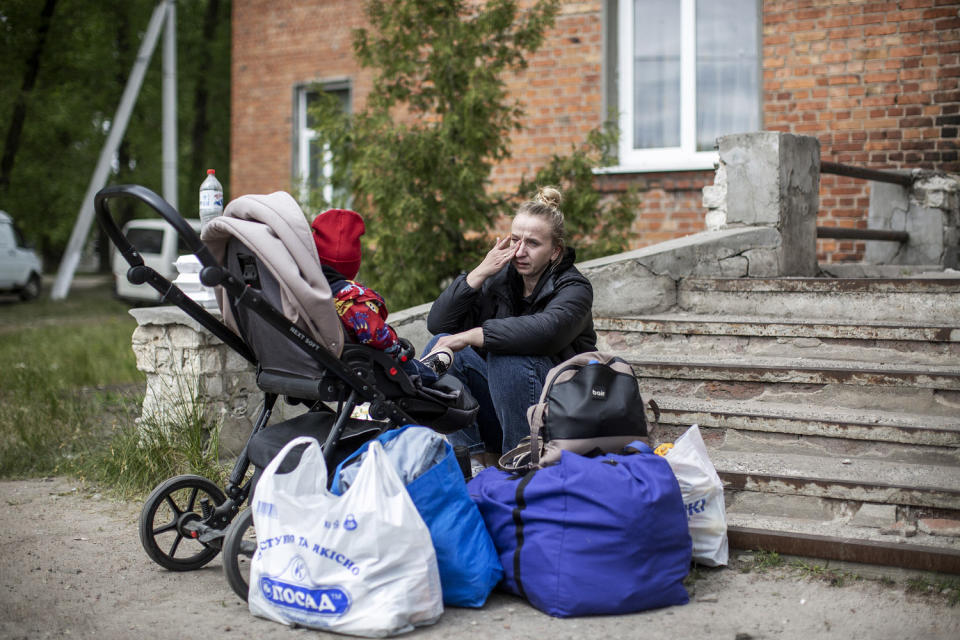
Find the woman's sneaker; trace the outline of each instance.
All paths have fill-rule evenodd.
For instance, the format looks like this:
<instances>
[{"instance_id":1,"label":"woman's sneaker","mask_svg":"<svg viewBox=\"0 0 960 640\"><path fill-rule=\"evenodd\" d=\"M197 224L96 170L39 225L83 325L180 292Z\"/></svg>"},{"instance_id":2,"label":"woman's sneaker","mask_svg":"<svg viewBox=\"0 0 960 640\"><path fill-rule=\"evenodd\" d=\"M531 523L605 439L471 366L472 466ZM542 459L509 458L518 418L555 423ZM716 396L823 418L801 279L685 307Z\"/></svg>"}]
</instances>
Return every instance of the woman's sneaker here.
<instances>
[{"instance_id":1,"label":"woman's sneaker","mask_svg":"<svg viewBox=\"0 0 960 640\"><path fill-rule=\"evenodd\" d=\"M453 353L451 349L442 347L435 349L421 359L420 362L435 371L438 376L442 376L451 366L453 359Z\"/></svg>"}]
</instances>

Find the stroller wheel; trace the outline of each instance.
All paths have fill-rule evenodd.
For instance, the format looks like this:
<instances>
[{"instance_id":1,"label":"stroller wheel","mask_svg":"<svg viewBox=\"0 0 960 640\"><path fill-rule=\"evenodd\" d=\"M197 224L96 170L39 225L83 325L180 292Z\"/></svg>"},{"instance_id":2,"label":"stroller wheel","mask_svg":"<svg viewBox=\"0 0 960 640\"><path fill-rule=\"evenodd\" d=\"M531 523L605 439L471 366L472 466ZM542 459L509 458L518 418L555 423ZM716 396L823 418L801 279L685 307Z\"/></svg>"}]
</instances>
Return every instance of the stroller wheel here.
<instances>
[{"instance_id":1,"label":"stroller wheel","mask_svg":"<svg viewBox=\"0 0 960 640\"><path fill-rule=\"evenodd\" d=\"M250 563L257 546L252 510L247 508L237 516L228 528L224 541L222 562L226 578L231 587L240 598L246 601L248 596Z\"/></svg>"},{"instance_id":2,"label":"stroller wheel","mask_svg":"<svg viewBox=\"0 0 960 640\"><path fill-rule=\"evenodd\" d=\"M156 563L170 570L185 571L197 569L205 565L219 553L219 548L199 541L185 525L201 521L208 515L204 512L223 503L227 497L213 482L197 475L182 475L169 479L157 486L146 500L139 519L139 532L141 543L148 556Z\"/></svg>"}]
</instances>

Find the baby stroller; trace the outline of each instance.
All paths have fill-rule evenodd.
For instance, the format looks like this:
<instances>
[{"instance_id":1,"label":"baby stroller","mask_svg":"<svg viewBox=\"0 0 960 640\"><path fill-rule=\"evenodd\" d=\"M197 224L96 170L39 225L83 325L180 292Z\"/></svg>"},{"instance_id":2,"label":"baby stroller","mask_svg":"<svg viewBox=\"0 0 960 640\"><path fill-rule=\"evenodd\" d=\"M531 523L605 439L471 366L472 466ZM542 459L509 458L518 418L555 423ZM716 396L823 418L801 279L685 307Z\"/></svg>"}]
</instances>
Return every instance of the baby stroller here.
<instances>
[{"instance_id":1,"label":"baby stroller","mask_svg":"<svg viewBox=\"0 0 960 640\"><path fill-rule=\"evenodd\" d=\"M149 558L169 570L184 571L201 568L223 550L223 567L229 584L242 599L247 598L249 562L256 548L251 509L240 510L251 496L260 472L287 442L303 434L320 440L329 470L364 443L388 429L408 424L426 425L441 433L450 433L473 423L478 404L456 378L446 374L428 388L406 374L395 358L365 345L347 343L303 213L292 197L284 193L238 198L204 230L205 245L184 218L157 194L137 184L103 188L95 197L95 208L100 224L130 266L126 276L132 284L148 284L161 294L161 302L173 303L256 367L257 385L264 394L264 405L223 489L202 476L181 475L160 483L146 500L139 521L140 540ZM216 289L222 322L147 265L120 230L109 211L108 200L123 197L139 199L171 224L202 265L201 282ZM266 426L278 397L310 407L307 412L295 418ZM369 421L350 418L355 407L369 402ZM294 469L300 453L293 453L279 471Z\"/></svg>"}]
</instances>

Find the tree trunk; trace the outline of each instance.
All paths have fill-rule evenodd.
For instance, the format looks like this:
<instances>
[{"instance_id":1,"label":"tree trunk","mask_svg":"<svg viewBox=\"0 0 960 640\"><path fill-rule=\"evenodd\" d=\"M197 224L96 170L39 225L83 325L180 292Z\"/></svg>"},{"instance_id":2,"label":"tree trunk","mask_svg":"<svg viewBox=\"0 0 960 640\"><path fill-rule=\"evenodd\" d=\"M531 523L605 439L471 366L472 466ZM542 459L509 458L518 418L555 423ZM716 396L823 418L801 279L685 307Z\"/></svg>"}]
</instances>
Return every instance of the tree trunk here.
<instances>
[{"instance_id":1,"label":"tree trunk","mask_svg":"<svg viewBox=\"0 0 960 640\"><path fill-rule=\"evenodd\" d=\"M116 59L120 61L115 68L115 82L118 87L125 87L128 80L129 69L126 65L131 47L128 35L130 31L128 10L122 6L117 9L114 21L115 27L115 49L117 53ZM114 246L101 225L97 224L98 272L107 273L112 271L111 260ZM112 201L110 207L111 214L120 228L134 217L134 201L129 198L119 198ZM118 171L115 177L121 184L129 181L124 174L129 173L130 153L130 143L124 139L119 145L117 152Z\"/></svg>"},{"instance_id":2,"label":"tree trunk","mask_svg":"<svg viewBox=\"0 0 960 640\"><path fill-rule=\"evenodd\" d=\"M49 30L57 0L46 0L42 11L34 48L27 61L27 66L20 92L16 100L7 131L2 157L0 157L0 190L7 190L10 183L10 178L18 149L26 115L27 98L34 88L39 71L41 57Z\"/></svg>"},{"instance_id":3,"label":"tree trunk","mask_svg":"<svg viewBox=\"0 0 960 640\"><path fill-rule=\"evenodd\" d=\"M205 175L206 152L205 147L206 137L209 126L207 115L208 92L206 76L202 71L197 78L194 95L194 124L192 132L192 148L191 177L195 180L202 180ZM203 54L203 60L199 61L202 70L205 62L211 58L211 42L213 41L218 23L219 11L219 0L208 0L203 24L202 35L203 46L201 50Z\"/></svg>"}]
</instances>

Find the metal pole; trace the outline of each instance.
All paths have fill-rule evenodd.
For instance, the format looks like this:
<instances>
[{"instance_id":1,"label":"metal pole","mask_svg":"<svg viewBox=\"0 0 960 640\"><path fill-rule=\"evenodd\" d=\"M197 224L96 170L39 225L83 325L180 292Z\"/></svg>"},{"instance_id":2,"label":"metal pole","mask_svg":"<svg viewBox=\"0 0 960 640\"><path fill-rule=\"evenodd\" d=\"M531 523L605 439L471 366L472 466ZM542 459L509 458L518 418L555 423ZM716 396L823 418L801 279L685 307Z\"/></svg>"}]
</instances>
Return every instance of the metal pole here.
<instances>
[{"instance_id":1,"label":"metal pole","mask_svg":"<svg viewBox=\"0 0 960 640\"><path fill-rule=\"evenodd\" d=\"M904 231L877 229L857 229L845 228L816 226L816 238L865 240L888 241L904 243L909 242L910 236L909 232Z\"/></svg>"},{"instance_id":2,"label":"metal pole","mask_svg":"<svg viewBox=\"0 0 960 640\"><path fill-rule=\"evenodd\" d=\"M825 173L867 180L897 184L907 187L912 186L913 178L910 174L889 170L883 170L860 167L825 161L821 161L820 173Z\"/></svg>"},{"instance_id":3,"label":"metal pole","mask_svg":"<svg viewBox=\"0 0 960 640\"><path fill-rule=\"evenodd\" d=\"M93 200L96 193L105 185L112 160L118 148L124 133L150 59L155 48L167 11L167 0L164 0L155 8L116 113L111 123L110 130L84 197L51 293L51 299L58 300L66 297L94 216Z\"/></svg>"},{"instance_id":4,"label":"metal pole","mask_svg":"<svg viewBox=\"0 0 960 640\"><path fill-rule=\"evenodd\" d=\"M163 162L163 197L174 209L178 209L177 166L177 91L176 30L176 7L175 0L168 0L167 23L164 39L163 58L162 112Z\"/></svg>"}]
</instances>

